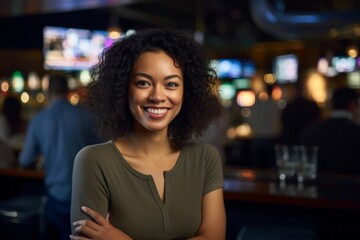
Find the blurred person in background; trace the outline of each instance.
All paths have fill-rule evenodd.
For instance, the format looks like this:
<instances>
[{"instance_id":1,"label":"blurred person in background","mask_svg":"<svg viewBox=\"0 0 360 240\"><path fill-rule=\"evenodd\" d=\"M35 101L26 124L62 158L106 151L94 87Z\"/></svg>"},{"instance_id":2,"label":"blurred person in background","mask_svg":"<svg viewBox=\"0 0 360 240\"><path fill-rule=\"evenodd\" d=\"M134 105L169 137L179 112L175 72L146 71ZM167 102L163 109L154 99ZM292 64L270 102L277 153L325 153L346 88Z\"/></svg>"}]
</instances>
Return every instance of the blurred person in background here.
<instances>
[{"instance_id":1,"label":"blurred person in background","mask_svg":"<svg viewBox=\"0 0 360 240\"><path fill-rule=\"evenodd\" d=\"M75 156L79 150L88 145L101 142L94 130L94 122L92 117L88 111L80 105L74 106L66 99L69 92L66 75L56 74L49 76L49 81L48 94L50 102L48 107L34 116L31 120L27 131L25 143L19 159L21 167L32 167L38 163L39 159L43 159L43 164L45 175L46 201L44 209L44 239L59 240L69 239L71 233L70 214L70 207L73 163Z\"/></svg>"},{"instance_id":2,"label":"blurred person in background","mask_svg":"<svg viewBox=\"0 0 360 240\"><path fill-rule=\"evenodd\" d=\"M319 146L318 159L318 172L326 172L345 173L360 174L360 126L355 122L355 118L359 110L359 95L355 90L345 87L336 89L332 95L331 104L332 109L329 118L320 123L308 127L301 136L299 142L305 145Z\"/></svg>"},{"instance_id":3,"label":"blurred person in background","mask_svg":"<svg viewBox=\"0 0 360 240\"><path fill-rule=\"evenodd\" d=\"M14 167L17 165L17 161L16 160L15 155L11 148L6 145L1 139L0 142L0 168L5 168Z\"/></svg>"},{"instance_id":4,"label":"blurred person in background","mask_svg":"<svg viewBox=\"0 0 360 240\"><path fill-rule=\"evenodd\" d=\"M317 103L304 97L304 88L303 83L305 74L296 82L295 89L295 96L289 102L283 110L281 114L281 125L282 131L280 135L279 142L283 144L293 145L298 143L298 139L303 130L308 126L322 120L321 110L317 104Z\"/></svg>"},{"instance_id":5,"label":"blurred person in background","mask_svg":"<svg viewBox=\"0 0 360 240\"><path fill-rule=\"evenodd\" d=\"M15 158L18 152L22 149L26 130L27 126L27 122L22 116L22 106L18 98L14 96L7 96L4 100L1 114L0 115L0 141L14 152Z\"/></svg>"}]
</instances>

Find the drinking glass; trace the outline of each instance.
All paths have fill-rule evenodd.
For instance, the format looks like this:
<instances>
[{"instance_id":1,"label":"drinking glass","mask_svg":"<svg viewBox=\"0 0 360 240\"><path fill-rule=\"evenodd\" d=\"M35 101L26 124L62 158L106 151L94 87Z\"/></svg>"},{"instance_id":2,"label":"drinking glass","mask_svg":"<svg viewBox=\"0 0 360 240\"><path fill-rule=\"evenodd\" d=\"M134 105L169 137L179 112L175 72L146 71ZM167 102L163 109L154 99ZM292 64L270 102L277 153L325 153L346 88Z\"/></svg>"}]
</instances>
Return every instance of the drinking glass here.
<instances>
[{"instance_id":1,"label":"drinking glass","mask_svg":"<svg viewBox=\"0 0 360 240\"><path fill-rule=\"evenodd\" d=\"M316 146L300 146L299 149L299 156L297 168L297 172L296 172L298 183L302 184L305 180L312 180L316 178L317 176L317 169L318 151L318 147Z\"/></svg>"},{"instance_id":2,"label":"drinking glass","mask_svg":"<svg viewBox=\"0 0 360 240\"><path fill-rule=\"evenodd\" d=\"M278 177L280 181L284 181L287 179L292 178L295 176L296 170L299 154L299 146L295 145L284 145L277 144L275 147L276 165L277 167Z\"/></svg>"}]
</instances>

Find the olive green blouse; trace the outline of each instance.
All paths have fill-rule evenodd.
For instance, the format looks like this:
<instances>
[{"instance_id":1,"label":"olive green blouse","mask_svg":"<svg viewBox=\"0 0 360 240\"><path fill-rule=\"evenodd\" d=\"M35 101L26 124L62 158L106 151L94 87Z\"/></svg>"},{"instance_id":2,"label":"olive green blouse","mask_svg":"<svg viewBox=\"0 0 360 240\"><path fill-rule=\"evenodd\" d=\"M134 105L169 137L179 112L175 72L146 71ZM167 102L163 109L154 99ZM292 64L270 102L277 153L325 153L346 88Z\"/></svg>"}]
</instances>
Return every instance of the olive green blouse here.
<instances>
[{"instance_id":1,"label":"olive green blouse","mask_svg":"<svg viewBox=\"0 0 360 240\"><path fill-rule=\"evenodd\" d=\"M143 174L131 167L118 150L112 141L101 144L93 145L84 148L77 154L74 165L71 211L71 221L90 218L81 211L80 206L88 206L104 216L109 212L111 224L124 232L134 239L146 240L151 239L185 239L195 236L201 223L201 210L202 196L216 189L222 188L224 184L222 166L220 156L216 148L209 144L193 143L187 145L181 149L179 157L174 167L169 171L164 172L165 181L164 202L160 198L152 176Z\"/></svg>"}]
</instances>

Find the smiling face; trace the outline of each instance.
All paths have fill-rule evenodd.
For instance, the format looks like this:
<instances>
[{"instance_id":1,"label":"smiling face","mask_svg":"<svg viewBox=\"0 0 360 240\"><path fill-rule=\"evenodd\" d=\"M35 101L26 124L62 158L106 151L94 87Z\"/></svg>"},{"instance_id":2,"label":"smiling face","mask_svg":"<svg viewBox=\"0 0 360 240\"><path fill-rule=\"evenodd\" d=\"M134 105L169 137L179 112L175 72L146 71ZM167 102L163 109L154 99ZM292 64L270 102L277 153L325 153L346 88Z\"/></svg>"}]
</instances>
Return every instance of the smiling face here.
<instances>
[{"instance_id":1,"label":"smiling face","mask_svg":"<svg viewBox=\"0 0 360 240\"><path fill-rule=\"evenodd\" d=\"M175 66L172 58L162 51L155 52L146 52L140 55L138 59L134 63L130 76L129 85L129 107L132 114L135 119L135 129L143 128L153 132L158 131L167 130L169 124L179 113L182 105L184 86L182 71L180 68Z\"/></svg>"}]
</instances>

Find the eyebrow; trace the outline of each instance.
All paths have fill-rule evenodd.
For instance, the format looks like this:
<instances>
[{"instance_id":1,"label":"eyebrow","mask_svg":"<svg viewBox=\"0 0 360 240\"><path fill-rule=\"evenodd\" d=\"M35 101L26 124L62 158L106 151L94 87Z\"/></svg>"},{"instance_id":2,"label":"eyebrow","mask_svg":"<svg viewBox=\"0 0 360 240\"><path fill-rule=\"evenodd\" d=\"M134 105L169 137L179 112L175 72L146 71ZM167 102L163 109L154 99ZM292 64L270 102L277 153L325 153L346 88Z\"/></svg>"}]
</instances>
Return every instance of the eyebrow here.
<instances>
[{"instance_id":1,"label":"eyebrow","mask_svg":"<svg viewBox=\"0 0 360 240\"><path fill-rule=\"evenodd\" d=\"M151 80L154 78L150 75L145 73L138 73L134 74L134 77L139 76L145 77L146 78ZM182 81L182 79L179 75L175 74L173 74L168 76L167 76L163 79L165 80L169 80L173 78L177 78Z\"/></svg>"}]
</instances>

